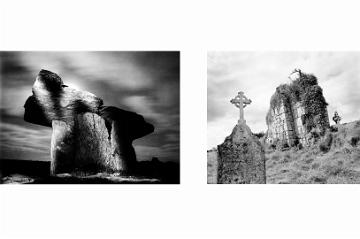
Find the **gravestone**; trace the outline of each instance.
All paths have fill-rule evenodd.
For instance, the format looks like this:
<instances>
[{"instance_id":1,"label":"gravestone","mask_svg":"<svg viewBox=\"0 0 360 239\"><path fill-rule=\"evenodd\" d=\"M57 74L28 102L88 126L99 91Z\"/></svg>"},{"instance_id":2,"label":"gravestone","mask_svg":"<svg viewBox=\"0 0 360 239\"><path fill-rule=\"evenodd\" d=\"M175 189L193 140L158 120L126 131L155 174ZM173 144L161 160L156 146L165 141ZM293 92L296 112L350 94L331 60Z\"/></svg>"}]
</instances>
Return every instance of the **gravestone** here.
<instances>
[{"instance_id":1,"label":"gravestone","mask_svg":"<svg viewBox=\"0 0 360 239\"><path fill-rule=\"evenodd\" d=\"M258 138L253 135L244 118L244 110L245 106L251 103L251 100L245 97L243 92L239 92L239 94L230 102L240 109L240 118L237 125L234 128L230 136L226 137L224 143L218 146L218 174L217 183L222 184L261 184L266 183L265 160L265 152Z\"/></svg>"},{"instance_id":2,"label":"gravestone","mask_svg":"<svg viewBox=\"0 0 360 239\"><path fill-rule=\"evenodd\" d=\"M147 123L141 115L111 106L103 106L103 100L91 93L74 89L63 84L62 80L57 74L45 70L41 70L36 79L32 89L33 95L28 98L24 106L25 108L24 120L28 122L53 128L51 143L51 174L66 173L83 173L88 174L102 172L119 172L128 173L135 169L136 165L136 156L135 151L132 145L133 140L144 136L154 131L153 125Z\"/></svg>"}]
</instances>

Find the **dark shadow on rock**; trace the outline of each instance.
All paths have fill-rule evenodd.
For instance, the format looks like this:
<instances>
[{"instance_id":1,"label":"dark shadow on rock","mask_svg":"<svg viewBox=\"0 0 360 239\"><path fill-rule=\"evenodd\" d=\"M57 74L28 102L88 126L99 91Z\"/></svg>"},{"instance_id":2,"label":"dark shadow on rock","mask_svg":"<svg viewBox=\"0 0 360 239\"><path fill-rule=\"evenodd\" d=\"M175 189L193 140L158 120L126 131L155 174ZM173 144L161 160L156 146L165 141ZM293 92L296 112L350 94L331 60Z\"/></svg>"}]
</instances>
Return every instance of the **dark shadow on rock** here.
<instances>
[{"instance_id":1,"label":"dark shadow on rock","mask_svg":"<svg viewBox=\"0 0 360 239\"><path fill-rule=\"evenodd\" d=\"M99 115L103 117L106 122L106 126L109 127L107 131L111 132L111 126L113 121L116 121L121 127L121 132L126 135L129 135L130 139L134 140L142 137L153 132L154 132L154 127L152 124L148 123L144 120L144 117L136 113L120 109L116 107L110 106L102 106L100 108Z\"/></svg>"}]
</instances>

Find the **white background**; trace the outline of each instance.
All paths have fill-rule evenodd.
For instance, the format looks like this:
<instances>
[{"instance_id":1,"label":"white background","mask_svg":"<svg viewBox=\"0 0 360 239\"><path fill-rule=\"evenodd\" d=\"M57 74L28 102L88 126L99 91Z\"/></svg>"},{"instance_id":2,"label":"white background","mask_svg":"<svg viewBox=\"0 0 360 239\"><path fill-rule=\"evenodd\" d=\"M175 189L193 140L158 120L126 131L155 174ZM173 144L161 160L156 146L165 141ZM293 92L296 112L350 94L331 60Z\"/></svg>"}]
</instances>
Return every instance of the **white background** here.
<instances>
[{"instance_id":1,"label":"white background","mask_svg":"<svg viewBox=\"0 0 360 239\"><path fill-rule=\"evenodd\" d=\"M48 1L12 1L1 1L1 18L0 45L2 50L181 50L181 185L175 185L25 185L0 185L0 238L7 238L153 238L294 238L360 238L359 219L360 185L206 185L206 92L207 50L351 50L360 50L359 24L360 16L357 1L304 0L298 1L285 0L217 1L158 1L154 0L110 1Z\"/></svg>"}]
</instances>

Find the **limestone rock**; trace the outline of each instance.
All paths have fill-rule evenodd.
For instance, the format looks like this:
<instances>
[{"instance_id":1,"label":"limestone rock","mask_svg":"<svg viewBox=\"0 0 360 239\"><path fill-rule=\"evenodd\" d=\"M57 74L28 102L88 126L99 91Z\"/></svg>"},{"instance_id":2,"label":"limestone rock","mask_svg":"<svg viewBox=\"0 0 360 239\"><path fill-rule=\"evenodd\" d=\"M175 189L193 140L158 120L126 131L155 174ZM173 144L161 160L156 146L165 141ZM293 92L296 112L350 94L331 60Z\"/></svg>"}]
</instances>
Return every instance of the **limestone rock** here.
<instances>
[{"instance_id":1,"label":"limestone rock","mask_svg":"<svg viewBox=\"0 0 360 239\"><path fill-rule=\"evenodd\" d=\"M25 104L25 121L51 127L51 121L53 120L72 121L76 114L88 112L98 113L100 107L103 103L102 99L89 92L77 90L64 85L60 77L56 74L45 70L41 70L36 79L32 88L33 96L30 96Z\"/></svg>"},{"instance_id":2,"label":"limestone rock","mask_svg":"<svg viewBox=\"0 0 360 239\"><path fill-rule=\"evenodd\" d=\"M56 120L52 120L52 128L53 128L51 140L51 150L50 148L51 156L51 163L50 168L51 174L73 171L72 168L74 163L75 147L74 148L75 141L74 128L74 122L68 123L62 121Z\"/></svg>"},{"instance_id":3,"label":"limestone rock","mask_svg":"<svg viewBox=\"0 0 360 239\"><path fill-rule=\"evenodd\" d=\"M266 183L265 162L265 153L263 148L257 137L253 135L249 127L244 123L239 123L234 128L230 136L225 139L224 143L218 146L218 178L217 182L221 184L261 184Z\"/></svg>"},{"instance_id":4,"label":"limestone rock","mask_svg":"<svg viewBox=\"0 0 360 239\"><path fill-rule=\"evenodd\" d=\"M108 130L105 125L105 120L97 114L91 113L85 113L77 115L73 123L56 120L52 121L53 131L51 146L51 168L52 174L71 172L93 173L98 172L127 172L136 162L136 157L134 149L130 140L126 140L126 137L122 137L114 121L113 126L109 134Z\"/></svg>"},{"instance_id":5,"label":"limestone rock","mask_svg":"<svg viewBox=\"0 0 360 239\"><path fill-rule=\"evenodd\" d=\"M76 143L76 153L74 158L76 167L80 170L85 169L88 171L126 171L125 164L126 158L120 158L120 153L118 149L118 144L115 139L110 137L105 124L105 120L98 115L93 113L77 114L75 128L77 132ZM135 155L132 155L131 160L136 160ZM109 133L114 135L114 130Z\"/></svg>"}]
</instances>

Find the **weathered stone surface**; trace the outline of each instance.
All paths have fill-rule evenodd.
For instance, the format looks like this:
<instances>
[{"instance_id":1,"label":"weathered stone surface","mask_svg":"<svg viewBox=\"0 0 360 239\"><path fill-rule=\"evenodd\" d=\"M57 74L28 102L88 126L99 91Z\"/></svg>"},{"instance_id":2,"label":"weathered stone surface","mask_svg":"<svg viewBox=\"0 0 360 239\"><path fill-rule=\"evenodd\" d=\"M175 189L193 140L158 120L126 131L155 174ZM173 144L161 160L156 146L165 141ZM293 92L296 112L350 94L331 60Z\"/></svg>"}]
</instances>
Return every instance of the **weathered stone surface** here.
<instances>
[{"instance_id":1,"label":"weathered stone surface","mask_svg":"<svg viewBox=\"0 0 360 239\"><path fill-rule=\"evenodd\" d=\"M91 113L84 113L78 114L73 123L55 120L52 122L53 132L51 146L51 170L53 174L68 172L81 172L85 173L104 172L116 172L120 171L125 172L134 167L136 163L136 157L134 149L132 145L132 141L127 139L127 137L123 137L114 120L110 135L105 125L105 120L97 114Z\"/></svg>"},{"instance_id":2,"label":"weathered stone surface","mask_svg":"<svg viewBox=\"0 0 360 239\"><path fill-rule=\"evenodd\" d=\"M30 96L25 104L25 121L51 127L51 121L53 120L72 121L76 114L87 112L99 113L99 108L103 103L102 99L89 92L77 90L64 85L60 77L56 74L45 70L41 70L36 79L32 88L33 96Z\"/></svg>"},{"instance_id":3,"label":"weathered stone surface","mask_svg":"<svg viewBox=\"0 0 360 239\"><path fill-rule=\"evenodd\" d=\"M210 184L216 184L218 176L217 177L218 165L218 153L216 149L212 149L207 151L207 183Z\"/></svg>"},{"instance_id":4,"label":"weathered stone surface","mask_svg":"<svg viewBox=\"0 0 360 239\"><path fill-rule=\"evenodd\" d=\"M284 147L285 146L294 146L300 143L303 145L311 144L309 138L311 130L316 128L320 132L325 132L329 125L328 113L326 108L327 104L323 96L321 87L318 84L315 76L306 74L297 69L291 74L292 83L288 84L283 84L276 88L276 90L271 99L270 106L266 119L268 128L266 139L267 143Z\"/></svg>"},{"instance_id":5,"label":"weathered stone surface","mask_svg":"<svg viewBox=\"0 0 360 239\"><path fill-rule=\"evenodd\" d=\"M286 144L290 146L295 144L297 140L298 140L304 144L306 140L305 135L306 130L301 118L304 114L304 108L302 107L300 102L291 102L291 106L288 106L281 102L280 107L276 108L270 110L270 115L272 118L271 122L268 125L267 142L271 144L279 140L283 145Z\"/></svg>"},{"instance_id":6,"label":"weathered stone surface","mask_svg":"<svg viewBox=\"0 0 360 239\"><path fill-rule=\"evenodd\" d=\"M261 184L266 183L265 164L265 154L260 142L257 137L253 135L249 127L244 123L239 123L234 128L230 136L225 139L224 143L218 146L218 174L217 183L224 184Z\"/></svg>"},{"instance_id":7,"label":"weathered stone surface","mask_svg":"<svg viewBox=\"0 0 360 239\"><path fill-rule=\"evenodd\" d=\"M51 140L51 150L50 148L51 156L51 163L50 168L51 174L61 173L66 172L73 171L74 160L75 152L75 141L76 137L74 134L74 122L68 123L62 121L56 120L52 120L52 128L53 128Z\"/></svg>"},{"instance_id":8,"label":"weathered stone surface","mask_svg":"<svg viewBox=\"0 0 360 239\"><path fill-rule=\"evenodd\" d=\"M93 113L77 114L75 128L77 132L76 143L76 153L74 158L77 171L81 171L85 169L87 171L127 171L126 162L127 158L124 157L120 158L120 151L118 150L119 146L122 142L117 142L112 136L111 138L105 125L105 120L98 115ZM135 155L132 155L131 160L136 160ZM111 134L115 134L114 129L109 133Z\"/></svg>"}]
</instances>

